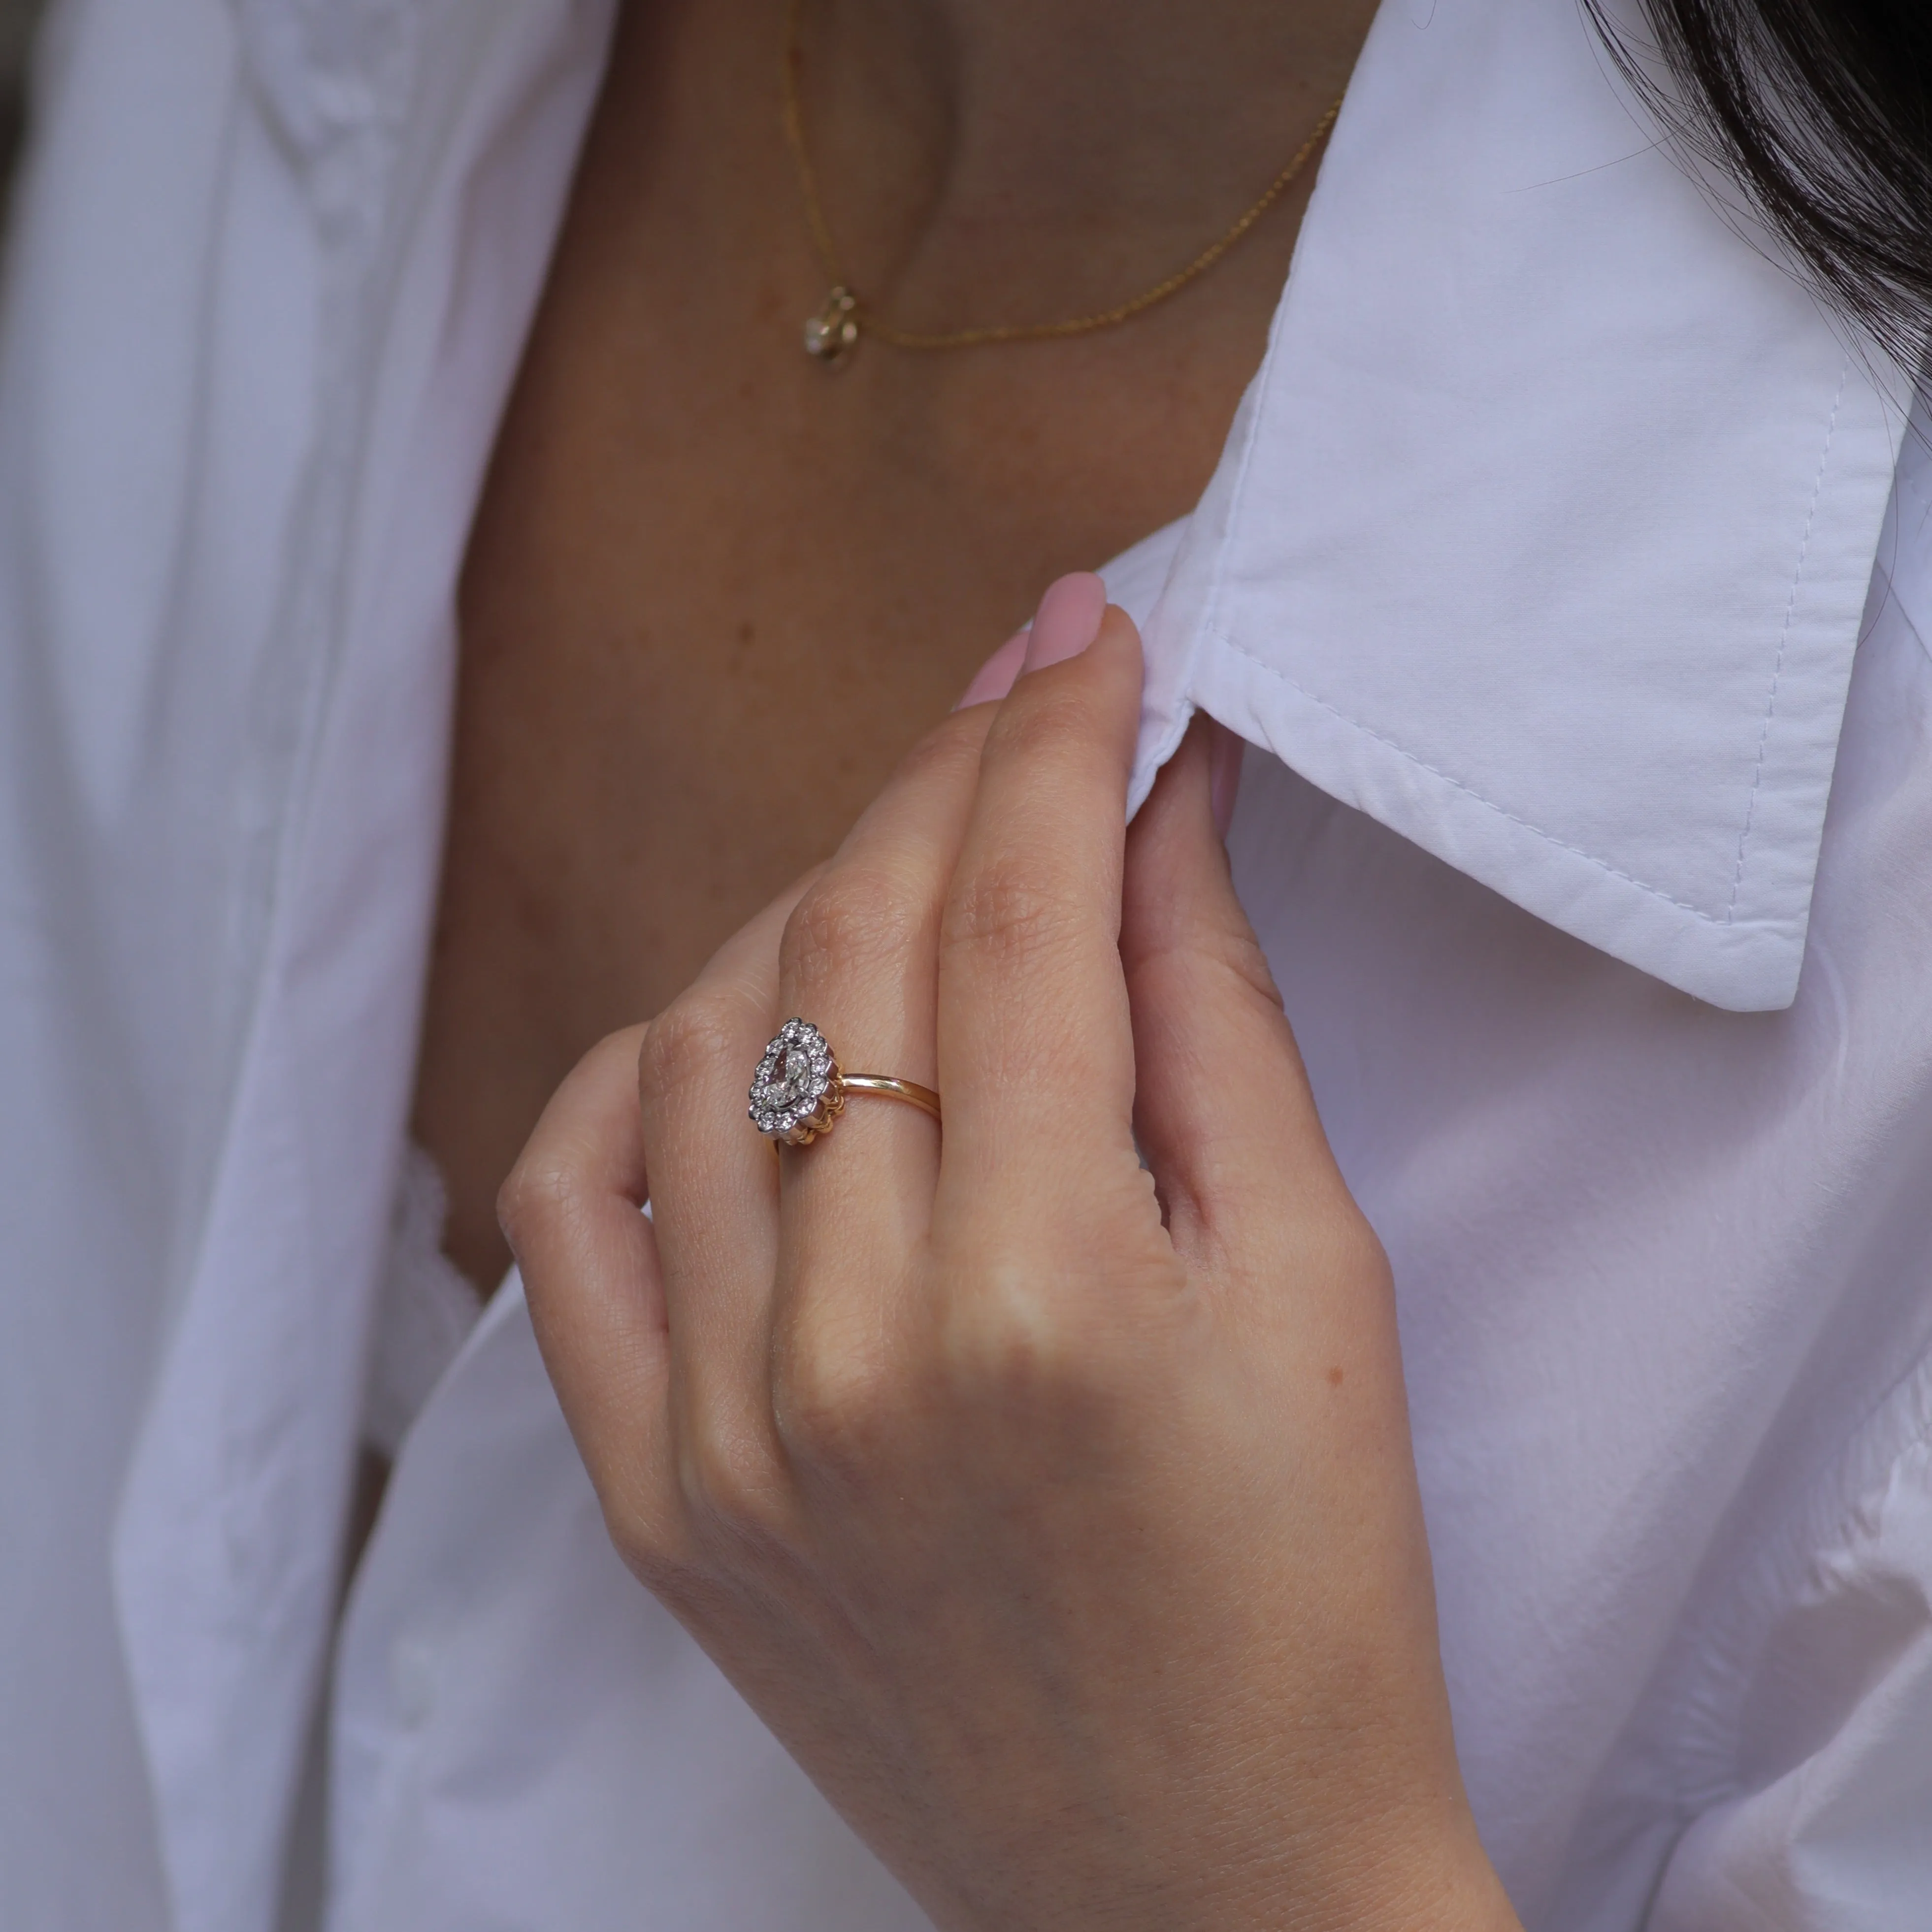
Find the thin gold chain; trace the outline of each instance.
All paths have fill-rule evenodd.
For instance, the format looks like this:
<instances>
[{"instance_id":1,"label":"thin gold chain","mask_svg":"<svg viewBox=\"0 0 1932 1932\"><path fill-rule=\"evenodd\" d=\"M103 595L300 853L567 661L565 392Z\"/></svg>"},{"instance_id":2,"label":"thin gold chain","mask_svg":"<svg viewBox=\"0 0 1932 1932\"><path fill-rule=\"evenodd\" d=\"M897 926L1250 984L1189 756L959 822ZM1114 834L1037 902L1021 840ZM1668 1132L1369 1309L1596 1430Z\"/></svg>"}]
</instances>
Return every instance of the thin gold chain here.
<instances>
[{"instance_id":1,"label":"thin gold chain","mask_svg":"<svg viewBox=\"0 0 1932 1932\"><path fill-rule=\"evenodd\" d=\"M1229 227L1185 265L1134 298L1104 310L1052 322L999 324L935 333L904 331L885 321L859 296L844 273L828 221L805 136L800 95L800 22L802 0L786 0L782 115L785 138L792 155L814 251L831 286L824 310L807 323L807 347L822 360L836 364L862 335L905 350L941 350L1007 342L1051 340L1079 335L1120 325L1172 297L1210 268L1256 224L1293 182L1336 118L1342 102L1339 99L1326 110L1289 161Z\"/></svg>"}]
</instances>

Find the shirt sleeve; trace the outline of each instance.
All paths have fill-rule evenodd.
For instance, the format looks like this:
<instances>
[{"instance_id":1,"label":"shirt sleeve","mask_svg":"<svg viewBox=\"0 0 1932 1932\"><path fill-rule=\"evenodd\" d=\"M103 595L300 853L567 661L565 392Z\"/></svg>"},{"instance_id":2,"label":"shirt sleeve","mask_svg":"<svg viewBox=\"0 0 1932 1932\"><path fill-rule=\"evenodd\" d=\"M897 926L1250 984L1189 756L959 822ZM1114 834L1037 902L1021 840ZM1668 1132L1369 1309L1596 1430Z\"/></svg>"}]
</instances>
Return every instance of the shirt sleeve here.
<instances>
[{"instance_id":1,"label":"shirt sleeve","mask_svg":"<svg viewBox=\"0 0 1932 1932\"><path fill-rule=\"evenodd\" d=\"M1701 1810L1682 1835L1666 1866L1646 1924L1647 1932L1922 1932L1932 1926L1932 1431L1921 1400L1910 1439L1856 1497L1833 1536L1815 1547L1754 1648L1742 1680L1734 1741L1734 1792Z\"/></svg>"}]
</instances>

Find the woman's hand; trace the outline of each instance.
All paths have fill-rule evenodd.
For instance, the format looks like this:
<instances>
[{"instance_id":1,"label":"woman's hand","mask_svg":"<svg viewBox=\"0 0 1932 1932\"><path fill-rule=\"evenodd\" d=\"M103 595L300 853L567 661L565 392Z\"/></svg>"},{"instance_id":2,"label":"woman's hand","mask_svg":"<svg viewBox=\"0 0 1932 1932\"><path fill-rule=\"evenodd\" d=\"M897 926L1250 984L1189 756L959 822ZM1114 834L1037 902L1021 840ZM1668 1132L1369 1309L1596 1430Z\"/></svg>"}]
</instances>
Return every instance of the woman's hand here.
<instances>
[{"instance_id":1,"label":"woman's hand","mask_svg":"<svg viewBox=\"0 0 1932 1932\"><path fill-rule=\"evenodd\" d=\"M1011 694L956 713L915 752L826 869L744 929L669 1011L594 1051L554 1100L502 1198L541 1343L620 1549L940 1926L962 1928L1490 1928L1515 1922L1476 1840L1454 1760L1384 1258L1336 1173L1262 955L1234 896L1210 808L1211 740L1198 728L1123 835L1142 674L1138 637L1088 578L1054 587ZM898 1075L940 1090L944 1129L908 1106L855 1096L829 1138L776 1157L746 1120L746 1084L768 1037L794 1012L821 1027L848 1070Z\"/></svg>"}]
</instances>

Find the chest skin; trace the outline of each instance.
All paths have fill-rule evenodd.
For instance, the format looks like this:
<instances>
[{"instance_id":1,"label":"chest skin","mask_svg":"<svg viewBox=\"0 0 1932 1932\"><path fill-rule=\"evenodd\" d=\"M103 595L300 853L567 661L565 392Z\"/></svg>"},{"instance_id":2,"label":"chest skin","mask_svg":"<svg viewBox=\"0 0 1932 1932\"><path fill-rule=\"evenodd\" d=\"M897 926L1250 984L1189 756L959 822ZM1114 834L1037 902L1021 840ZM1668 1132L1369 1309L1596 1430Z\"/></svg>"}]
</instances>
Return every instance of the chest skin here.
<instances>
[{"instance_id":1,"label":"chest skin","mask_svg":"<svg viewBox=\"0 0 1932 1932\"><path fill-rule=\"evenodd\" d=\"M778 9L768 0L681 1L626 17L473 528L461 590L459 691L450 817L414 1124L449 1186L451 1256L485 1288L508 1260L493 1212L495 1192L554 1087L596 1038L660 1010L738 925L836 844L901 756L1062 571L1094 566L1191 507L1213 470L1241 392L1259 362L1306 188L1300 183L1232 256L1178 298L1120 328L1060 342L917 355L870 344L834 374L802 352L800 328L823 294L778 123ZM1077 312L1144 286L1209 238L1166 229L1078 258L968 236L941 289L970 321Z\"/></svg>"}]
</instances>

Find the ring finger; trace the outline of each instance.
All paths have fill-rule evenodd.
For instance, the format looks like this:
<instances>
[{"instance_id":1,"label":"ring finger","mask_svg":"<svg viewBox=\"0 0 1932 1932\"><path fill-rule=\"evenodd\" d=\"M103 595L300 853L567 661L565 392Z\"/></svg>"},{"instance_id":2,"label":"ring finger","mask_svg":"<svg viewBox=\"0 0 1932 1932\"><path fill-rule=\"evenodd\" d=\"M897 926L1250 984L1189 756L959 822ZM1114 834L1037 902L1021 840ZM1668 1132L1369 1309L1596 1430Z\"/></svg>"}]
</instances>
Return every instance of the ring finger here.
<instances>
[{"instance_id":1,"label":"ring finger","mask_svg":"<svg viewBox=\"0 0 1932 1932\"><path fill-rule=\"evenodd\" d=\"M638 1064L642 1132L662 1276L670 1358L669 1398L680 1461L687 1482L694 1468L729 1462L770 1444L766 1372L769 1300L777 1251L776 1166L746 1121L746 1076L768 1032L776 995L776 959L780 932L804 884L775 902L722 948L692 986L647 1028Z\"/></svg>"},{"instance_id":2,"label":"ring finger","mask_svg":"<svg viewBox=\"0 0 1932 1932\"><path fill-rule=\"evenodd\" d=\"M996 706L985 704L954 714L909 757L793 913L781 950L779 985L783 1012L807 1018L823 1031L844 1073L890 1077L934 1088L937 960L941 911L976 788L980 747ZM893 1280L927 1227L939 1163L938 1124L916 1106L876 1095L854 1094L824 1144L784 1151L780 1220L779 1294L794 1321L806 1312L794 1304L802 1283L810 1281L814 1316L876 1329L877 1312L843 1305L866 1283Z\"/></svg>"}]
</instances>

